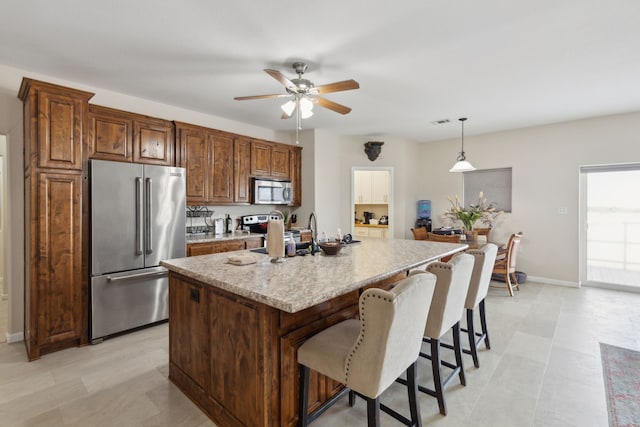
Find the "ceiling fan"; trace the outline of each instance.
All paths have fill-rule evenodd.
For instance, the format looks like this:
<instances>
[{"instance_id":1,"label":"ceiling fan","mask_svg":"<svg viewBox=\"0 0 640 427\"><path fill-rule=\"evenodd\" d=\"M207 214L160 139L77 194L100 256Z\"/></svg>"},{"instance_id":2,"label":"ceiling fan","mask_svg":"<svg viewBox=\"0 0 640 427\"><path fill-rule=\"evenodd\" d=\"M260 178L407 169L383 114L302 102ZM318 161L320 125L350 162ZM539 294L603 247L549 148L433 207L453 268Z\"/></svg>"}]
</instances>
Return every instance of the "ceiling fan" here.
<instances>
[{"instance_id":1,"label":"ceiling fan","mask_svg":"<svg viewBox=\"0 0 640 427\"><path fill-rule=\"evenodd\" d=\"M290 80L279 71L265 68L265 72L285 86L287 94L273 94L235 97L234 100L247 100L271 98L289 98L289 101L282 105L283 114L281 118L286 119L292 117L295 112L298 119L298 127L300 127L300 118L307 118L313 115L312 110L314 103L341 114L347 114L352 110L350 108L320 96L329 93L357 89L359 88L359 83L352 79L316 86L309 80L302 77L307 68L307 64L303 62L294 62L293 67L298 77Z\"/></svg>"}]
</instances>

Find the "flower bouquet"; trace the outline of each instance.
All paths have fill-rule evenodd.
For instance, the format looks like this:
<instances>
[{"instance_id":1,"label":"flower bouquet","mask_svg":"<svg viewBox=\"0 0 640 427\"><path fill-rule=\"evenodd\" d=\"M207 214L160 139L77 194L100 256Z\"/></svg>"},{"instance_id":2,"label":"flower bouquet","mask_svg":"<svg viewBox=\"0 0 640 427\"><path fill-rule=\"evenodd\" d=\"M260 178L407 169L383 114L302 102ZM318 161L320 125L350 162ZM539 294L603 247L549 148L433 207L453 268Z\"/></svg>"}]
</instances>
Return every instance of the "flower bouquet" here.
<instances>
[{"instance_id":1,"label":"flower bouquet","mask_svg":"<svg viewBox=\"0 0 640 427\"><path fill-rule=\"evenodd\" d=\"M455 197L455 201L448 197L451 206L443 215L443 217L453 222L458 221L462 223L464 235L472 232L474 224L479 220L486 226L491 227L496 218L504 212L502 211L497 211L493 204L488 204L482 192L480 191L477 204L470 204L468 208L463 207L458 196Z\"/></svg>"}]
</instances>

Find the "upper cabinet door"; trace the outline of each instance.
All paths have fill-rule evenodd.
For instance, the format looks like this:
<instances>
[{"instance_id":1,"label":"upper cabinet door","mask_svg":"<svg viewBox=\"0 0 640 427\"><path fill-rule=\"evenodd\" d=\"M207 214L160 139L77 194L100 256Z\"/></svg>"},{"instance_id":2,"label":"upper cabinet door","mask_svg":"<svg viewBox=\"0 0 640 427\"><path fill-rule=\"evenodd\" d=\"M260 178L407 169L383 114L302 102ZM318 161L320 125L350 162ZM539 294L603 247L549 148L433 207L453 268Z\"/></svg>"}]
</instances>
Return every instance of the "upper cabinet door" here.
<instances>
[{"instance_id":1,"label":"upper cabinet door","mask_svg":"<svg viewBox=\"0 0 640 427\"><path fill-rule=\"evenodd\" d=\"M296 207L301 205L302 201L302 186L301 173L302 151L301 147L290 147L290 177L292 184L292 196L291 205Z\"/></svg>"},{"instance_id":2,"label":"upper cabinet door","mask_svg":"<svg viewBox=\"0 0 640 427\"><path fill-rule=\"evenodd\" d=\"M88 134L89 144L89 158L108 160L131 162L133 157L132 153L133 121L130 114L99 106L89 105L89 125Z\"/></svg>"},{"instance_id":3,"label":"upper cabinet door","mask_svg":"<svg viewBox=\"0 0 640 427\"><path fill-rule=\"evenodd\" d=\"M134 154L133 158L134 162L170 166L174 166L174 142L173 123L158 119L134 119Z\"/></svg>"},{"instance_id":4,"label":"upper cabinet door","mask_svg":"<svg viewBox=\"0 0 640 427\"><path fill-rule=\"evenodd\" d=\"M214 134L210 134L209 139L212 155L211 181L209 195L209 201L216 203L232 203L234 198L234 175L233 171L234 163L234 143L232 138L226 135Z\"/></svg>"},{"instance_id":5,"label":"upper cabinet door","mask_svg":"<svg viewBox=\"0 0 640 427\"><path fill-rule=\"evenodd\" d=\"M38 108L39 112L38 127L38 166L42 168L50 168L76 170L82 170L82 125L85 112L86 101L65 94L51 93L41 90L38 95Z\"/></svg>"},{"instance_id":6,"label":"upper cabinet door","mask_svg":"<svg viewBox=\"0 0 640 427\"><path fill-rule=\"evenodd\" d=\"M271 176L275 178L290 179L290 151L289 146L273 145L271 155Z\"/></svg>"},{"instance_id":7,"label":"upper cabinet door","mask_svg":"<svg viewBox=\"0 0 640 427\"><path fill-rule=\"evenodd\" d=\"M258 141L251 141L251 175L259 177L271 177L271 158L272 144Z\"/></svg>"},{"instance_id":8,"label":"upper cabinet door","mask_svg":"<svg viewBox=\"0 0 640 427\"><path fill-rule=\"evenodd\" d=\"M250 203L250 169L251 147L251 143L249 139L241 138L236 138L234 141L234 203Z\"/></svg>"},{"instance_id":9,"label":"upper cabinet door","mask_svg":"<svg viewBox=\"0 0 640 427\"><path fill-rule=\"evenodd\" d=\"M371 203L378 204L385 204L389 202L389 172L385 170L376 170L371 172Z\"/></svg>"},{"instance_id":10,"label":"upper cabinet door","mask_svg":"<svg viewBox=\"0 0 640 427\"><path fill-rule=\"evenodd\" d=\"M179 166L185 168L187 177L186 190L187 203L192 204L204 203L208 201L209 182L210 183L209 175L211 155L207 139L207 135L205 129L194 128L178 127L179 140L181 153Z\"/></svg>"}]
</instances>

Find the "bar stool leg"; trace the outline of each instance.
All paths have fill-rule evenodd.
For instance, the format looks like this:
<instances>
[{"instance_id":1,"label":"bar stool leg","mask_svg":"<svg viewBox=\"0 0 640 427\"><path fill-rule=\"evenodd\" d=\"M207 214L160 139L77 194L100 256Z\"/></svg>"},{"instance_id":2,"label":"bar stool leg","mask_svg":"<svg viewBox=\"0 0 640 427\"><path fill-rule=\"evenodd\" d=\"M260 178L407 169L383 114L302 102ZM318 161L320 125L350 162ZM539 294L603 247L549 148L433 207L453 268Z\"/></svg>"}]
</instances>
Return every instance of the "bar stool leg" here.
<instances>
[{"instance_id":1,"label":"bar stool leg","mask_svg":"<svg viewBox=\"0 0 640 427\"><path fill-rule=\"evenodd\" d=\"M490 344L488 331L487 327L485 307L485 300L483 299L479 304L479 311L481 324L482 332L483 333L485 338L484 339L485 345L487 350L490 350Z\"/></svg>"},{"instance_id":2,"label":"bar stool leg","mask_svg":"<svg viewBox=\"0 0 640 427\"><path fill-rule=\"evenodd\" d=\"M417 361L408 367L406 374L407 378L407 387L408 391L409 403L411 415L411 419L413 426L420 427L422 426L419 402L418 403L417 369Z\"/></svg>"},{"instance_id":3,"label":"bar stool leg","mask_svg":"<svg viewBox=\"0 0 640 427\"><path fill-rule=\"evenodd\" d=\"M439 410L442 415L447 415L446 404L444 398L444 393L442 381L441 370L440 347L440 339L430 339L431 345L431 354L432 370L433 374L436 398L438 399Z\"/></svg>"},{"instance_id":4,"label":"bar stool leg","mask_svg":"<svg viewBox=\"0 0 640 427\"><path fill-rule=\"evenodd\" d=\"M470 351L475 367L479 369L479 362L477 350L476 345L474 325L474 318L472 309L466 309L467 327L467 332L470 349Z\"/></svg>"},{"instance_id":5,"label":"bar stool leg","mask_svg":"<svg viewBox=\"0 0 640 427\"><path fill-rule=\"evenodd\" d=\"M299 391L298 414L298 427L307 427L308 423L307 419L308 411L308 392L309 384L310 368L303 365L299 365Z\"/></svg>"},{"instance_id":6,"label":"bar stool leg","mask_svg":"<svg viewBox=\"0 0 640 427\"><path fill-rule=\"evenodd\" d=\"M460 340L460 325L458 321L453 327L454 351L456 360L456 364L459 368L459 375L460 381L463 386L466 386L466 382L463 364L462 356L462 352Z\"/></svg>"},{"instance_id":7,"label":"bar stool leg","mask_svg":"<svg viewBox=\"0 0 640 427\"><path fill-rule=\"evenodd\" d=\"M368 427L380 427L380 404L379 397L374 399L367 398L367 409L368 423Z\"/></svg>"}]
</instances>

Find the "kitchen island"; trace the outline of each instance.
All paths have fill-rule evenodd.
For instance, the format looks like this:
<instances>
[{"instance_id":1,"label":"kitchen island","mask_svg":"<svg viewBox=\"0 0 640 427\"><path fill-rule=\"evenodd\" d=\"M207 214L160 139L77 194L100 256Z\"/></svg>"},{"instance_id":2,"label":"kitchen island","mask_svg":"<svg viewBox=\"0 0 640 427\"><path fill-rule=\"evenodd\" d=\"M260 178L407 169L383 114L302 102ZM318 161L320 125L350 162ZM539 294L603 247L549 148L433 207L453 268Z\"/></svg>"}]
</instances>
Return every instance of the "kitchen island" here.
<instances>
[{"instance_id":1,"label":"kitchen island","mask_svg":"<svg viewBox=\"0 0 640 427\"><path fill-rule=\"evenodd\" d=\"M295 426L297 421L297 348L312 335L340 321L358 316L358 296L369 286L388 288L405 276L407 271L448 255L464 250L467 245L425 241L365 239L360 243L347 246L336 257L318 254L287 258L283 263L271 263L268 256L246 251L208 255L163 261L162 265L170 270L169 282L169 348L170 355L169 378L220 426ZM316 373L311 380L309 407L310 412L341 390L343 385ZM237 254L254 256L257 263L239 266L227 263L229 256Z\"/></svg>"}]
</instances>

